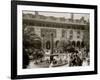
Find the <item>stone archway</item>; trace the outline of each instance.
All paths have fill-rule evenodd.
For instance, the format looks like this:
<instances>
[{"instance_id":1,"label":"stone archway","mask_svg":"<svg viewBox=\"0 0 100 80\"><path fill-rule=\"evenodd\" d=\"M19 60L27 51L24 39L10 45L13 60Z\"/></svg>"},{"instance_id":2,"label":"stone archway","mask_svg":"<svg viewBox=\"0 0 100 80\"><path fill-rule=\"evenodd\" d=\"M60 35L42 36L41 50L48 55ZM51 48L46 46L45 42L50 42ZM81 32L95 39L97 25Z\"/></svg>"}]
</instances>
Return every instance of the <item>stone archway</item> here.
<instances>
[{"instance_id":1,"label":"stone archway","mask_svg":"<svg viewBox=\"0 0 100 80\"><path fill-rule=\"evenodd\" d=\"M72 41L72 45L75 46L75 41Z\"/></svg>"},{"instance_id":2,"label":"stone archway","mask_svg":"<svg viewBox=\"0 0 100 80\"><path fill-rule=\"evenodd\" d=\"M77 41L77 47L80 47L80 41Z\"/></svg>"},{"instance_id":3,"label":"stone archway","mask_svg":"<svg viewBox=\"0 0 100 80\"><path fill-rule=\"evenodd\" d=\"M55 47L57 48L59 43L59 41L58 39L55 43Z\"/></svg>"}]
</instances>

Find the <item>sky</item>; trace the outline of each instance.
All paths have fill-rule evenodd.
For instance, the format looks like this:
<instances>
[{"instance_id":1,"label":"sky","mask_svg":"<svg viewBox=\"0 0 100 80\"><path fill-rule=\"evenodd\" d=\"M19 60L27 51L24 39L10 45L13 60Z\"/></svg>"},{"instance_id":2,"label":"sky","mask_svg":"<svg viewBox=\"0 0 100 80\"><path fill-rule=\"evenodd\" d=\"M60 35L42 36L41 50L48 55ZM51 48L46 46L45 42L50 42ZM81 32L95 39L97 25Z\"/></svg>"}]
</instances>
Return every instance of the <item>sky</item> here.
<instances>
[{"instance_id":1,"label":"sky","mask_svg":"<svg viewBox=\"0 0 100 80\"><path fill-rule=\"evenodd\" d=\"M71 18L71 13L65 12L52 12L42 11L38 11L38 14L41 15L48 16L61 17L65 17L67 20L67 18ZM87 22L89 19L89 14L83 13L73 13L74 15L74 19L81 19L79 18L84 17L84 18ZM22 12L27 14L28 13L35 14L35 12L33 11L24 11Z\"/></svg>"}]
</instances>

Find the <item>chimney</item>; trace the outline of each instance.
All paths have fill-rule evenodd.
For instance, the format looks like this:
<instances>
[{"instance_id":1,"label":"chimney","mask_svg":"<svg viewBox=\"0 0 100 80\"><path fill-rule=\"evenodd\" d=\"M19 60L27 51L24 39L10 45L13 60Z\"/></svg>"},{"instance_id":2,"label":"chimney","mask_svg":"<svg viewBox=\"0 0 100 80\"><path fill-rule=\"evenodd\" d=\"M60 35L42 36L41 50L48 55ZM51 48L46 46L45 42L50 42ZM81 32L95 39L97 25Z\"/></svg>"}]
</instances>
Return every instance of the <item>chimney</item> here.
<instances>
[{"instance_id":1,"label":"chimney","mask_svg":"<svg viewBox=\"0 0 100 80\"><path fill-rule=\"evenodd\" d=\"M37 17L39 15L37 10L36 12L35 10L35 16Z\"/></svg>"},{"instance_id":2,"label":"chimney","mask_svg":"<svg viewBox=\"0 0 100 80\"><path fill-rule=\"evenodd\" d=\"M75 19L74 18L74 14L72 12L71 14L71 20Z\"/></svg>"},{"instance_id":3,"label":"chimney","mask_svg":"<svg viewBox=\"0 0 100 80\"><path fill-rule=\"evenodd\" d=\"M85 20L83 16L80 18L80 21L84 23Z\"/></svg>"}]
</instances>

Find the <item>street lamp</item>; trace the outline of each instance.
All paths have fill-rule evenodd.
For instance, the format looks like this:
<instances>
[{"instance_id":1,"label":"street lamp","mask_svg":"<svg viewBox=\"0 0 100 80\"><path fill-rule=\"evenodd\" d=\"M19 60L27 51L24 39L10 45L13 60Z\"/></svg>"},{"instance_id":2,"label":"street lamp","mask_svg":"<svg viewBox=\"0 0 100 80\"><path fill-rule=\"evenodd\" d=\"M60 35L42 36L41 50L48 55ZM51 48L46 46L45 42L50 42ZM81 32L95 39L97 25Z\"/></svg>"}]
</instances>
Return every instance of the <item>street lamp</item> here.
<instances>
[{"instance_id":1,"label":"street lamp","mask_svg":"<svg viewBox=\"0 0 100 80\"><path fill-rule=\"evenodd\" d=\"M54 46L53 43L54 45L53 41L54 43L53 37L54 39L53 34L52 32L51 35L51 51L50 60L50 64L53 60L53 50Z\"/></svg>"}]
</instances>

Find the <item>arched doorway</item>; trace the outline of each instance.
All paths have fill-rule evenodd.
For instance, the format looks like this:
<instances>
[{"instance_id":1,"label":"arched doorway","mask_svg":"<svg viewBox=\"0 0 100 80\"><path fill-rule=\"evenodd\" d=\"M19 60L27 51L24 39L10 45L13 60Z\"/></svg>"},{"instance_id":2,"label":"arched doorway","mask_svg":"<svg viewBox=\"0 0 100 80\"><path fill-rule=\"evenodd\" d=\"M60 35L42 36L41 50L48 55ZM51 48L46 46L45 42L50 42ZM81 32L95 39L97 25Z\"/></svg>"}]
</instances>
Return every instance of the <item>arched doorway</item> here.
<instances>
[{"instance_id":1,"label":"arched doorway","mask_svg":"<svg viewBox=\"0 0 100 80\"><path fill-rule=\"evenodd\" d=\"M72 45L75 46L75 41L72 41Z\"/></svg>"},{"instance_id":2,"label":"arched doorway","mask_svg":"<svg viewBox=\"0 0 100 80\"><path fill-rule=\"evenodd\" d=\"M77 47L80 47L80 41L77 41Z\"/></svg>"},{"instance_id":3,"label":"arched doorway","mask_svg":"<svg viewBox=\"0 0 100 80\"><path fill-rule=\"evenodd\" d=\"M85 45L83 41L82 40L81 44L82 49Z\"/></svg>"},{"instance_id":4,"label":"arched doorway","mask_svg":"<svg viewBox=\"0 0 100 80\"><path fill-rule=\"evenodd\" d=\"M46 44L46 49L50 49L51 48L50 43L50 41L47 41Z\"/></svg>"},{"instance_id":5,"label":"arched doorway","mask_svg":"<svg viewBox=\"0 0 100 80\"><path fill-rule=\"evenodd\" d=\"M58 39L55 43L55 47L57 48L59 43L59 41Z\"/></svg>"}]
</instances>

